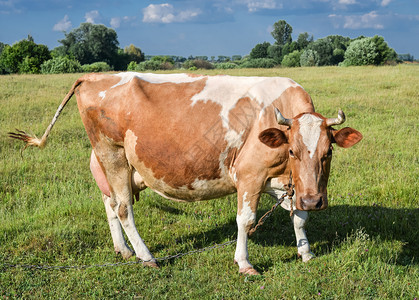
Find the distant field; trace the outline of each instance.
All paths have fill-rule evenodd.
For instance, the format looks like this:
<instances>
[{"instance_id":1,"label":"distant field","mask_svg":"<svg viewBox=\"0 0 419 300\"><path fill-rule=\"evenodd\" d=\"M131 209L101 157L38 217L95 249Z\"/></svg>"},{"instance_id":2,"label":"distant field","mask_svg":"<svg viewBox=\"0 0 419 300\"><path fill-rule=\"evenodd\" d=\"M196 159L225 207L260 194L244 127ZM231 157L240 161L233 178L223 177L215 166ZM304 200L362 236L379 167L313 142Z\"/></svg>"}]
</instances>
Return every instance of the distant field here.
<instances>
[{"instance_id":1,"label":"distant field","mask_svg":"<svg viewBox=\"0 0 419 300\"><path fill-rule=\"evenodd\" d=\"M3 264L66 265L89 265L124 261L114 254L112 241L99 191L90 175L89 166L90 145L81 122L75 99L71 100L51 133L48 146L44 150L27 149L21 158L22 144L7 138L7 132L16 128L31 131L39 136L43 134L61 101L79 74L63 75L22 75L0 76L0 298L68 298L203 299L399 299L416 299L419 295L418 243L419 239L419 159L419 66L402 65L393 67L314 68L237 70L222 71L226 74L245 76L279 76L290 77L302 85L312 97L317 111L328 117L335 117L340 107L347 115L346 125L363 132L364 140L350 149L335 149L329 186L330 207L324 211L311 213L307 227L308 237L317 258L304 265L298 258L293 229L287 211L278 210L249 241L250 260L263 275L249 278L238 275L238 267L233 263L234 245L161 263L160 271L136 265L75 270L39 270L7 267ZM210 201L186 204L172 202L146 190L134 206L137 228L154 256L160 257L225 242L236 237L236 204L235 195ZM268 196L263 196L257 217L262 215L275 201ZM221 71L202 71L206 74L217 74Z\"/></svg>"}]
</instances>

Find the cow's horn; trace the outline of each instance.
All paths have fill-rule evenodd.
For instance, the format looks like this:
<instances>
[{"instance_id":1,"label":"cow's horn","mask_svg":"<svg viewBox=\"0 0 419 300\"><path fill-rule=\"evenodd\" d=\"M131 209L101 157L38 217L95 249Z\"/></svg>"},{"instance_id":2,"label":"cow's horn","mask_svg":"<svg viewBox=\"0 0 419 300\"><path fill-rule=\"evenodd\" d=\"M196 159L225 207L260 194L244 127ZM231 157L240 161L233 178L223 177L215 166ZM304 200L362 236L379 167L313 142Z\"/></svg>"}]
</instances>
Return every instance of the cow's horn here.
<instances>
[{"instance_id":1,"label":"cow's horn","mask_svg":"<svg viewBox=\"0 0 419 300\"><path fill-rule=\"evenodd\" d=\"M293 121L292 119L288 119L284 118L279 110L275 106L275 112L277 121L279 125L285 125L291 127Z\"/></svg>"},{"instance_id":2,"label":"cow's horn","mask_svg":"<svg viewBox=\"0 0 419 300\"><path fill-rule=\"evenodd\" d=\"M326 121L326 125L329 127L335 125L339 125L344 123L346 119L344 112L341 110L339 110L337 118L328 118Z\"/></svg>"}]
</instances>

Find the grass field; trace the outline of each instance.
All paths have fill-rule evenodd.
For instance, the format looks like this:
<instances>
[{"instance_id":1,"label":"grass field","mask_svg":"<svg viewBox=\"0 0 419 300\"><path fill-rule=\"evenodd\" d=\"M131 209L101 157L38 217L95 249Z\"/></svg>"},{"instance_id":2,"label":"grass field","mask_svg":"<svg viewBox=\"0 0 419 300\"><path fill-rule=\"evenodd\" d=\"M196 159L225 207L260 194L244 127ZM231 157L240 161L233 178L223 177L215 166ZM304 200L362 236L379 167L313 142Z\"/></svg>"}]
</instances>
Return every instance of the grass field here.
<instances>
[{"instance_id":1,"label":"grass field","mask_svg":"<svg viewBox=\"0 0 419 300\"><path fill-rule=\"evenodd\" d=\"M307 226L308 237L317 258L305 264L298 259L293 230L287 211L278 210L249 241L250 260L263 276L245 277L239 275L237 266L233 264L234 245L163 262L159 270L145 268L140 265L64 270L40 270L9 266L5 264L62 265L89 265L124 261L114 254L112 241L99 191L90 175L89 166L90 145L80 119L75 99L71 99L52 132L45 150L27 149L21 158L22 144L7 138L7 132L17 128L27 130L41 136L52 118L56 109L78 75L22 75L0 76L0 299L25 298L65 298L208 299L416 299L419 295L418 243L419 239L419 159L419 67L402 65L394 67L310 68L255 70L235 70L224 72L233 75L266 76L283 76L292 78L305 87L312 97L317 111L328 117L335 117L340 107L347 115L346 125L363 132L364 139L352 149L335 149L329 186L329 209L311 213ZM146 190L134 206L137 228L154 256L160 257L225 242L236 237L236 195L210 201L185 204L172 202ZM265 195L257 212L260 217L275 201ZM218 71L205 71L212 75Z\"/></svg>"}]
</instances>

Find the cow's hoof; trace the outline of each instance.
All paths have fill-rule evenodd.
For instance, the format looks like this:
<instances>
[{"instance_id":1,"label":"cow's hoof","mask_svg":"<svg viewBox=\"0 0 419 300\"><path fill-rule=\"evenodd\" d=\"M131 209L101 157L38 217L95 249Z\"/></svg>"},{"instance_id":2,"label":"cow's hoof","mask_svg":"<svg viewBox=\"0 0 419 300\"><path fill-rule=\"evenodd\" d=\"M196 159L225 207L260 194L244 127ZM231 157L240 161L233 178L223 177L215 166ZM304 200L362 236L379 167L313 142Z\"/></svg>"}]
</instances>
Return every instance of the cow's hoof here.
<instances>
[{"instance_id":1,"label":"cow's hoof","mask_svg":"<svg viewBox=\"0 0 419 300\"><path fill-rule=\"evenodd\" d=\"M247 267L249 268L243 268L239 269L239 273L247 276L248 275L252 276L255 275L259 275L261 274L252 267Z\"/></svg>"},{"instance_id":2,"label":"cow's hoof","mask_svg":"<svg viewBox=\"0 0 419 300\"><path fill-rule=\"evenodd\" d=\"M152 268L159 269L159 268L158 264L154 261L145 261L147 262L143 262L142 265L146 267L150 267Z\"/></svg>"},{"instance_id":3,"label":"cow's hoof","mask_svg":"<svg viewBox=\"0 0 419 300\"><path fill-rule=\"evenodd\" d=\"M127 248L123 250L115 250L116 255L117 254L119 254L124 258L122 259L126 259L126 260L133 256L135 253L131 249Z\"/></svg>"},{"instance_id":4,"label":"cow's hoof","mask_svg":"<svg viewBox=\"0 0 419 300\"><path fill-rule=\"evenodd\" d=\"M303 262L305 263L314 258L315 258L315 256L312 252L308 252L308 253L299 254L299 257L301 257Z\"/></svg>"}]
</instances>

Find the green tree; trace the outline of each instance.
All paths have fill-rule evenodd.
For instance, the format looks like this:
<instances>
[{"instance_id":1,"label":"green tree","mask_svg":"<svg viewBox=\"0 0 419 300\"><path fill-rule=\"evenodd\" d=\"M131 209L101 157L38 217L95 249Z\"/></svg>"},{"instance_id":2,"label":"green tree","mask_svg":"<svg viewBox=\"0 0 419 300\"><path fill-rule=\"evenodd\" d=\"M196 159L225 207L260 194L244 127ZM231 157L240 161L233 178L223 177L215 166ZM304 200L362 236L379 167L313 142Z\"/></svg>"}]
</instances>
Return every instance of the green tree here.
<instances>
[{"instance_id":1,"label":"green tree","mask_svg":"<svg viewBox=\"0 0 419 300\"><path fill-rule=\"evenodd\" d=\"M303 50L307 48L309 44L313 42L313 36L309 37L309 35L306 31L305 33L300 33L298 37L296 42L297 44L298 50Z\"/></svg>"},{"instance_id":2,"label":"green tree","mask_svg":"<svg viewBox=\"0 0 419 300\"><path fill-rule=\"evenodd\" d=\"M268 51L267 53L268 48L271 44L269 42L266 42L258 44L251 50L250 54L250 58L252 59L263 58L267 58L268 56Z\"/></svg>"},{"instance_id":3,"label":"green tree","mask_svg":"<svg viewBox=\"0 0 419 300\"><path fill-rule=\"evenodd\" d=\"M168 56L153 56L151 59L151 61L156 61L162 63L167 63L165 62L169 63L174 64L174 61L172 57Z\"/></svg>"},{"instance_id":4,"label":"green tree","mask_svg":"<svg viewBox=\"0 0 419 300\"><path fill-rule=\"evenodd\" d=\"M144 54L141 50L140 48L136 47L132 44L129 45L124 48L124 53L128 55L129 61L133 61L137 63L144 61Z\"/></svg>"},{"instance_id":5,"label":"green tree","mask_svg":"<svg viewBox=\"0 0 419 300\"><path fill-rule=\"evenodd\" d=\"M232 58L233 63L235 61L239 61L243 58L242 57L241 55L233 55Z\"/></svg>"},{"instance_id":6,"label":"green tree","mask_svg":"<svg viewBox=\"0 0 419 300\"><path fill-rule=\"evenodd\" d=\"M293 41L295 42L287 43L282 47L282 54L281 52L282 58L291 53L297 50L298 50L298 46L297 42Z\"/></svg>"},{"instance_id":7,"label":"green tree","mask_svg":"<svg viewBox=\"0 0 419 300\"><path fill-rule=\"evenodd\" d=\"M292 42L292 37L291 35L293 30L291 26L284 20L279 20L278 22L274 23L273 28L273 32L272 30L271 34L276 41L277 45L284 45Z\"/></svg>"},{"instance_id":8,"label":"green tree","mask_svg":"<svg viewBox=\"0 0 419 300\"><path fill-rule=\"evenodd\" d=\"M4 48L9 45L0 42L0 56L1 58L1 53L2 53ZM2 65L0 60L0 74L5 74L7 73L3 66Z\"/></svg>"},{"instance_id":9,"label":"green tree","mask_svg":"<svg viewBox=\"0 0 419 300\"><path fill-rule=\"evenodd\" d=\"M296 50L291 53L286 55L285 55L281 63L282 66L285 67L299 67L300 65L300 61L301 51L297 50Z\"/></svg>"},{"instance_id":10,"label":"green tree","mask_svg":"<svg viewBox=\"0 0 419 300\"><path fill-rule=\"evenodd\" d=\"M278 64L280 64L283 58L282 51L283 46L281 46L275 43L275 44L269 46L267 50L268 56L268 57L272 59Z\"/></svg>"},{"instance_id":11,"label":"green tree","mask_svg":"<svg viewBox=\"0 0 419 300\"><path fill-rule=\"evenodd\" d=\"M16 43L11 46L6 45L0 55L0 67L4 73L39 73L41 66L43 62L50 59L51 55L49 50L47 46L39 44L36 44L31 36L27 36L29 37Z\"/></svg>"},{"instance_id":12,"label":"green tree","mask_svg":"<svg viewBox=\"0 0 419 300\"><path fill-rule=\"evenodd\" d=\"M8 45L6 44L5 44L1 42L0 43L0 55L5 47L6 46Z\"/></svg>"},{"instance_id":13,"label":"green tree","mask_svg":"<svg viewBox=\"0 0 419 300\"><path fill-rule=\"evenodd\" d=\"M332 65L333 51L332 42L330 38L326 37L326 38L319 39L315 41L308 46L308 49L312 50L317 52L318 56L318 60L317 65L320 66Z\"/></svg>"},{"instance_id":14,"label":"green tree","mask_svg":"<svg viewBox=\"0 0 419 300\"><path fill-rule=\"evenodd\" d=\"M72 30L70 33L66 34L64 39L59 41L63 46L64 48L62 52L73 57L82 64L89 64L102 61L106 62L112 66L115 64L118 56L118 46L119 44L115 30L105 27L107 26L88 23L82 23L79 28Z\"/></svg>"},{"instance_id":15,"label":"green tree","mask_svg":"<svg viewBox=\"0 0 419 300\"><path fill-rule=\"evenodd\" d=\"M315 50L307 49L303 51L300 57L300 65L303 67L308 67L317 66L318 64L319 58L318 54Z\"/></svg>"},{"instance_id":16,"label":"green tree","mask_svg":"<svg viewBox=\"0 0 419 300\"><path fill-rule=\"evenodd\" d=\"M346 66L372 65L376 64L378 54L377 47L373 39L374 38L364 38L360 39L357 39L351 42L348 48L345 53L345 59L341 65Z\"/></svg>"},{"instance_id":17,"label":"green tree","mask_svg":"<svg viewBox=\"0 0 419 300\"><path fill-rule=\"evenodd\" d=\"M349 45L351 41L352 40L348 37L344 37L339 35L331 35L327 37L330 41L333 49L339 49L346 50Z\"/></svg>"},{"instance_id":18,"label":"green tree","mask_svg":"<svg viewBox=\"0 0 419 300\"><path fill-rule=\"evenodd\" d=\"M375 45L377 50L377 55L375 61L375 65L381 65L389 61L396 61L397 59L397 54L394 49L390 48L386 42L385 41L383 37L376 35L372 37L372 41Z\"/></svg>"}]
</instances>

